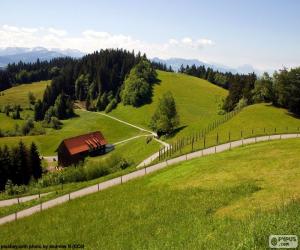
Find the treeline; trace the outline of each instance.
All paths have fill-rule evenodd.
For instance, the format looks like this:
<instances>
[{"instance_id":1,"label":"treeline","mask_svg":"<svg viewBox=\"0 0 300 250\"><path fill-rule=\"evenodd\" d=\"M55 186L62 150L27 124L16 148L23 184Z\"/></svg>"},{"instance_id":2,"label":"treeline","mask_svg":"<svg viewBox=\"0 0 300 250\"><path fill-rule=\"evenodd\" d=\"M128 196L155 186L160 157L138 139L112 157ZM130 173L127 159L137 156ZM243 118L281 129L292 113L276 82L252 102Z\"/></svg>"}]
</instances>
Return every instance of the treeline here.
<instances>
[{"instance_id":1,"label":"treeline","mask_svg":"<svg viewBox=\"0 0 300 250\"><path fill-rule=\"evenodd\" d=\"M291 112L298 116L300 115L300 67L288 70L284 69L274 73L272 77L265 73L264 72L263 76L256 81L253 91L253 101L257 103L260 102L272 102L273 105L281 107L286 108Z\"/></svg>"},{"instance_id":2,"label":"treeline","mask_svg":"<svg viewBox=\"0 0 300 250\"><path fill-rule=\"evenodd\" d=\"M164 63L152 61L151 63L154 68L155 69L164 71L169 72L174 72L174 71L170 65L169 67Z\"/></svg>"},{"instance_id":3,"label":"treeline","mask_svg":"<svg viewBox=\"0 0 300 250\"><path fill-rule=\"evenodd\" d=\"M28 83L44 80L48 80L60 74L60 70L65 66L70 63L77 60L70 58L66 57L64 58L56 58L49 61L40 61L39 59L33 63L24 63L22 62L10 64L4 69L0 71L0 91L4 90L13 86L17 84Z\"/></svg>"},{"instance_id":4,"label":"treeline","mask_svg":"<svg viewBox=\"0 0 300 250\"><path fill-rule=\"evenodd\" d=\"M152 85L156 78L156 73L153 67L145 55L138 54L120 49L107 49L84 56L82 59L71 61L61 69L59 75L53 78L50 86L47 87L42 100L38 100L34 107L35 113L35 120L46 120L51 121L51 117L55 117L59 119L64 119L73 115L73 102L77 100L85 102L87 110L95 110L108 112L115 108L121 100L126 104L137 106L142 104L144 100L148 100L152 92Z\"/></svg>"},{"instance_id":5,"label":"treeline","mask_svg":"<svg viewBox=\"0 0 300 250\"><path fill-rule=\"evenodd\" d=\"M6 185L6 184L25 185L29 183L32 178L37 179L42 176L42 169L40 157L36 146L33 142L30 147L31 148L27 148L21 140L18 145L18 146L10 148L7 146L0 147L0 190L4 190Z\"/></svg>"},{"instance_id":6,"label":"treeline","mask_svg":"<svg viewBox=\"0 0 300 250\"><path fill-rule=\"evenodd\" d=\"M233 110L242 108L244 106L261 102L270 102L275 106L286 108L291 112L297 115L300 115L300 67L288 70L287 68L274 73L273 76L269 76L269 74L265 73L259 78L253 73L247 75L243 74L233 74L229 72L225 73L214 71L213 69L202 66L197 67L195 65L185 67L181 66L179 72L195 76L209 81L210 82L229 90L229 94L224 101L223 105L223 109L228 112Z\"/></svg>"},{"instance_id":7,"label":"treeline","mask_svg":"<svg viewBox=\"0 0 300 250\"><path fill-rule=\"evenodd\" d=\"M203 66L196 67L195 65L190 66L188 65L185 67L182 65L179 72L183 73L204 79L214 84L229 90L229 94L225 100L223 105L223 109L228 112L233 110L238 104L241 99L246 100L247 104L253 104L252 97L252 90L257 79L256 73L246 74L234 74L230 72L225 73L214 70L211 68Z\"/></svg>"}]
</instances>

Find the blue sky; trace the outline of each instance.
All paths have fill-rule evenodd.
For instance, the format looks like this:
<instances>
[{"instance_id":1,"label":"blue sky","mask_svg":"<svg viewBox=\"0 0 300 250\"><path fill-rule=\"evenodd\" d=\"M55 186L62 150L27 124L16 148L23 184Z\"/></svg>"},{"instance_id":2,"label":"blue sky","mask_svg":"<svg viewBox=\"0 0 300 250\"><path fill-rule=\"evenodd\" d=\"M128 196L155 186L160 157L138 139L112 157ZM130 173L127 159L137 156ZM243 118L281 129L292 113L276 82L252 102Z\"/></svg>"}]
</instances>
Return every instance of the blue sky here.
<instances>
[{"instance_id":1,"label":"blue sky","mask_svg":"<svg viewBox=\"0 0 300 250\"><path fill-rule=\"evenodd\" d=\"M57 0L45 1L29 0L23 1L9 0L1 0L0 7L0 47L15 46L22 46L27 47L42 46L50 48L68 48L77 49L88 52L105 47L120 47L144 51L151 57L157 56L165 58L174 57L194 58L208 62L213 62L235 67L245 64L250 64L259 69L275 69L300 65L300 1L294 0L260 0L244 1L240 0L182 1L175 0L171 1L155 0L150 1L124 0L96 1L92 0L84 1Z\"/></svg>"}]
</instances>

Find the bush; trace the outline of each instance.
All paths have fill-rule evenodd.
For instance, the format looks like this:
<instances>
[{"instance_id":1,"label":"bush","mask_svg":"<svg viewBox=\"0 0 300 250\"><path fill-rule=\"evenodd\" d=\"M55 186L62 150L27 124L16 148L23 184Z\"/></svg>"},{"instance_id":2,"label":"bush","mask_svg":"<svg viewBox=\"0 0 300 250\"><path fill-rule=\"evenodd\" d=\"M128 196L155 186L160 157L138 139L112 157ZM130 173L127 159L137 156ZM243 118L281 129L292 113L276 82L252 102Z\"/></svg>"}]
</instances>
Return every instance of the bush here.
<instances>
[{"instance_id":1,"label":"bush","mask_svg":"<svg viewBox=\"0 0 300 250\"><path fill-rule=\"evenodd\" d=\"M235 108L235 110L240 110L245 107L247 106L248 102L245 98L241 98L243 99L240 99Z\"/></svg>"},{"instance_id":2,"label":"bush","mask_svg":"<svg viewBox=\"0 0 300 250\"><path fill-rule=\"evenodd\" d=\"M81 164L77 166L71 166L66 168L61 171L48 173L41 178L43 179L39 179L38 184L39 186L44 187L66 183L86 181L98 178L127 168L130 166L130 163L124 158L117 155L112 155L108 157L97 162L91 162L85 165Z\"/></svg>"},{"instance_id":3,"label":"bush","mask_svg":"<svg viewBox=\"0 0 300 250\"><path fill-rule=\"evenodd\" d=\"M34 123L32 119L28 119L22 126L21 130L23 135L25 135L29 134L29 133L34 127Z\"/></svg>"},{"instance_id":4,"label":"bush","mask_svg":"<svg viewBox=\"0 0 300 250\"><path fill-rule=\"evenodd\" d=\"M113 99L112 99L110 103L109 103L105 109L105 112L108 113L110 112L117 107L117 102L115 98Z\"/></svg>"},{"instance_id":5,"label":"bush","mask_svg":"<svg viewBox=\"0 0 300 250\"><path fill-rule=\"evenodd\" d=\"M8 180L5 186L5 190L6 194L11 195L17 195L25 193L27 191L27 187L24 185L14 185L12 181L10 180Z\"/></svg>"}]
</instances>

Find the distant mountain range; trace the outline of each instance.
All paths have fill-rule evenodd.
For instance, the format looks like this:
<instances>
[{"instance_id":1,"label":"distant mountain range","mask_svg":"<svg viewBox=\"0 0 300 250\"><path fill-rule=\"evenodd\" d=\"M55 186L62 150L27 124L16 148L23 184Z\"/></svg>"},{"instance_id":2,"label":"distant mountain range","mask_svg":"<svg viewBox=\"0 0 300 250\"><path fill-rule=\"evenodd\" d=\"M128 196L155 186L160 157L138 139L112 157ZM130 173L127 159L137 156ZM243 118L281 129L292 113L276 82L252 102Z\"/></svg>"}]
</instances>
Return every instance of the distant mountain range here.
<instances>
[{"instance_id":1,"label":"distant mountain range","mask_svg":"<svg viewBox=\"0 0 300 250\"><path fill-rule=\"evenodd\" d=\"M41 47L30 48L20 47L9 47L5 48L0 48L0 67L4 68L7 64L22 61L27 63L31 62L35 62L38 58L42 61L46 60L50 60L57 57L65 57L67 56L77 58L81 57L85 54L84 53L78 50L66 49L67 50L57 49L48 49Z\"/></svg>"},{"instance_id":2,"label":"distant mountain range","mask_svg":"<svg viewBox=\"0 0 300 250\"><path fill-rule=\"evenodd\" d=\"M152 61L166 64L168 67L171 66L173 70L177 71L181 66L181 65L185 66L189 65L190 66L194 64L198 67L204 65L205 67L209 67L219 71L222 72L231 72L235 74L236 73L246 74L254 72L258 74L259 75L263 73L259 70L255 69L253 66L249 65L244 65L237 68L233 68L218 64L209 64L196 59L187 59L179 58L161 59L156 57L152 59Z\"/></svg>"},{"instance_id":3,"label":"distant mountain range","mask_svg":"<svg viewBox=\"0 0 300 250\"><path fill-rule=\"evenodd\" d=\"M16 63L20 61L27 62L35 62L38 58L42 61L46 60L50 60L57 57L63 57L70 56L68 57L80 58L86 54L78 50L68 49L63 50L57 48L49 49L42 47L27 48L23 47L8 47L6 48L0 48L0 68L4 68L7 64L12 63ZM243 73L245 74L254 72L259 75L263 73L250 65L244 65L240 67L234 68L218 64L212 64L206 63L196 59L173 58L167 59L161 59L155 56L152 61L164 63L168 66L171 66L176 72L180 67L182 65L189 65L190 66L194 64L197 66L205 65L204 66L212 68L221 72Z\"/></svg>"}]
</instances>

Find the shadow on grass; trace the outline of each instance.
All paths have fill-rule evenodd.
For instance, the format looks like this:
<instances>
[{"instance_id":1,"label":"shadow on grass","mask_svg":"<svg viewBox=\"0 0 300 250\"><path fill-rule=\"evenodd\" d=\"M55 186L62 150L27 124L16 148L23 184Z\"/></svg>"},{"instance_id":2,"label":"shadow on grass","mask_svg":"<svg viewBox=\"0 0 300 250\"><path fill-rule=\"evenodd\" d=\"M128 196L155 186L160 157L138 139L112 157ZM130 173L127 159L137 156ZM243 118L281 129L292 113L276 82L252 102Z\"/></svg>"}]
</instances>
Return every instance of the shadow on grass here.
<instances>
[{"instance_id":1,"label":"shadow on grass","mask_svg":"<svg viewBox=\"0 0 300 250\"><path fill-rule=\"evenodd\" d=\"M181 131L187 127L189 126L187 125L183 125L185 126L181 126L175 129L174 129L172 133L163 135L158 135L164 137L165 139L169 139L173 137Z\"/></svg>"}]
</instances>

